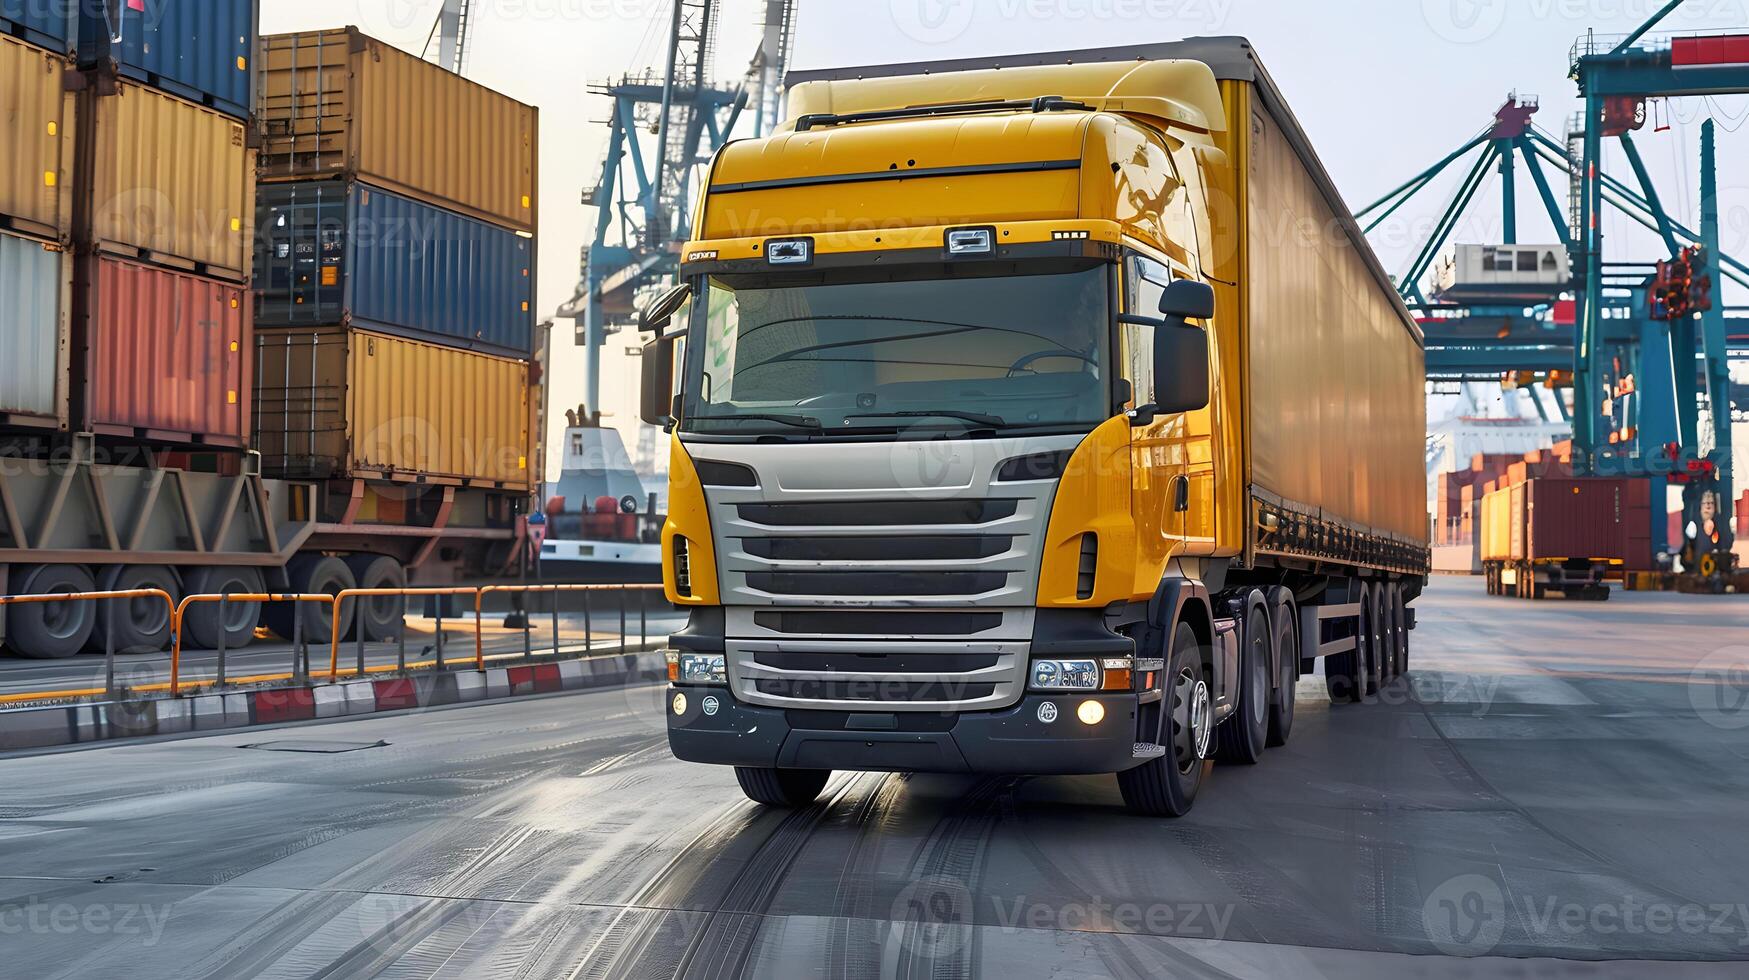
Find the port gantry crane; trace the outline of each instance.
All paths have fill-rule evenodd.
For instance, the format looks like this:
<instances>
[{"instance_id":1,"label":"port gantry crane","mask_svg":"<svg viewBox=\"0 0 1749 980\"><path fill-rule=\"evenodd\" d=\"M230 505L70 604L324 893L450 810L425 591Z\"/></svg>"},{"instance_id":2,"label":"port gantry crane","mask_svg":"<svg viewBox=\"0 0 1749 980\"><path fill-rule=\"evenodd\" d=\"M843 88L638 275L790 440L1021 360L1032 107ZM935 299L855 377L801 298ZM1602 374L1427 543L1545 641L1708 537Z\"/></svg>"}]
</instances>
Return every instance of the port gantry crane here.
<instances>
[{"instance_id":1,"label":"port gantry crane","mask_svg":"<svg viewBox=\"0 0 1749 980\"><path fill-rule=\"evenodd\" d=\"M1647 99L1749 92L1749 34L1654 35L1650 32L1684 1L1671 0L1634 32L1614 39L1586 35L1571 49L1570 68L1586 104L1565 145L1534 125L1537 100L1512 96L1483 132L1357 213L1370 233L1446 171L1474 154L1473 162L1425 243L1398 282L1427 336L1428 378L1435 380L1514 380L1530 374L1548 379L1561 418L1570 416L1559 390L1571 378L1575 471L1647 476L1659 501L1669 480L1683 484L1686 527L1706 511L1729 513L1732 409L1749 410L1743 388L1729 379L1728 358L1749 351L1749 321L1731 317L1713 288L1726 280L1749 287L1749 266L1720 250L1714 122L1700 126L1701 211L1698 231L1669 215L1631 134L1645 125ZM1477 301L1427 294L1423 281L1493 169L1502 177L1502 245L1518 243L1516 167L1523 161L1559 240L1571 253L1570 299L1535 303ZM1610 208L1659 235L1670 259L1654 263L1605 260L1601 217ZM1722 520L1718 539L1683 542L1683 568L1715 583L1730 575L1731 534ZM1638 188L1605 172L1601 156L1606 139L1618 140ZM1568 178L1569 207L1563 212L1545 166ZM1655 552L1665 552L1666 521L1658 506L1652 533ZM1534 386L1527 390L1547 416Z\"/></svg>"},{"instance_id":2,"label":"port gantry crane","mask_svg":"<svg viewBox=\"0 0 1749 980\"><path fill-rule=\"evenodd\" d=\"M471 0L443 0L439 13L428 36L421 58L431 59L433 43L437 46L436 63L450 72L465 76L468 49Z\"/></svg>"},{"instance_id":3,"label":"port gantry crane","mask_svg":"<svg viewBox=\"0 0 1749 980\"><path fill-rule=\"evenodd\" d=\"M793 44L795 0L766 0L762 40L745 78L736 88L711 84L718 12L716 0L673 0L665 72L629 75L589 90L613 99L608 149L600 181L583 193L583 203L598 208L594 237L585 250L577 293L555 316L576 321L575 343L587 349L583 401L591 413L600 411L600 356L607 337L633 322L638 297L674 276L678 265L678 249L688 230L694 171L727 142L745 118L756 136L769 132L777 124L782 79ZM645 132L655 137L650 147L641 139Z\"/></svg>"}]
</instances>

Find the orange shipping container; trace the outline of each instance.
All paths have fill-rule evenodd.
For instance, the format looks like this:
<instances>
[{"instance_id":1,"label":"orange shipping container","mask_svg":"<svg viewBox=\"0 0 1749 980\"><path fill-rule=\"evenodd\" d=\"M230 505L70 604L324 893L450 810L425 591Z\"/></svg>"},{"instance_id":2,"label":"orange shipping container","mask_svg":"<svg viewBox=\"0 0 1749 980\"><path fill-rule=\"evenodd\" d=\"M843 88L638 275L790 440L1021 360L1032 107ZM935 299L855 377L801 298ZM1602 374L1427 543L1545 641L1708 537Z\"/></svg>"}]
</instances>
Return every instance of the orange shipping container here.
<instances>
[{"instance_id":1,"label":"orange shipping container","mask_svg":"<svg viewBox=\"0 0 1749 980\"><path fill-rule=\"evenodd\" d=\"M88 88L81 104L80 180L86 211L79 218L75 238L108 254L150 262L228 281L247 282L253 250L255 152L247 147L244 123L153 89L126 82L116 82L113 95Z\"/></svg>"},{"instance_id":2,"label":"orange shipping container","mask_svg":"<svg viewBox=\"0 0 1749 980\"><path fill-rule=\"evenodd\" d=\"M269 475L291 478L400 478L527 489L531 484L530 456L529 363L340 327L265 329L257 337L256 448Z\"/></svg>"},{"instance_id":3,"label":"orange shipping container","mask_svg":"<svg viewBox=\"0 0 1749 980\"><path fill-rule=\"evenodd\" d=\"M71 232L74 98L64 87L71 68L67 59L0 34L0 144L5 159L0 159L0 229L56 241L64 240Z\"/></svg>"},{"instance_id":4,"label":"orange shipping container","mask_svg":"<svg viewBox=\"0 0 1749 980\"><path fill-rule=\"evenodd\" d=\"M235 285L109 257L86 256L79 259L75 287L75 365L75 404L81 406L83 428L100 434L229 447L242 447L249 431L250 310L243 290Z\"/></svg>"},{"instance_id":5,"label":"orange shipping container","mask_svg":"<svg viewBox=\"0 0 1749 980\"><path fill-rule=\"evenodd\" d=\"M347 27L339 30L267 36L261 41L258 123L262 137L262 179L274 180L346 175L529 234L536 229L538 180L538 111Z\"/></svg>"}]
</instances>

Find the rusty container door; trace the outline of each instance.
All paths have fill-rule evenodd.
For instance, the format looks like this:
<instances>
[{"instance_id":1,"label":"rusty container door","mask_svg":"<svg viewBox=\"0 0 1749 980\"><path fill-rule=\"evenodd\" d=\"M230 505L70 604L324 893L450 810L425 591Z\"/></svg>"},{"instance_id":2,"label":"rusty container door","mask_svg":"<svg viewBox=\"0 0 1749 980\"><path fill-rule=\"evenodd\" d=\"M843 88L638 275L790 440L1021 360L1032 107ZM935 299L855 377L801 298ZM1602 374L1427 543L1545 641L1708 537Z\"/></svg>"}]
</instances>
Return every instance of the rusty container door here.
<instances>
[{"instance_id":1,"label":"rusty container door","mask_svg":"<svg viewBox=\"0 0 1749 980\"><path fill-rule=\"evenodd\" d=\"M245 445L249 429L250 311L244 290L237 285L103 256L81 257L75 287L76 388L82 427L95 433L162 442L235 448Z\"/></svg>"},{"instance_id":2,"label":"rusty container door","mask_svg":"<svg viewBox=\"0 0 1749 980\"><path fill-rule=\"evenodd\" d=\"M75 97L63 87L71 69L68 59L0 34L0 229L57 241L65 240L72 232Z\"/></svg>"}]
</instances>

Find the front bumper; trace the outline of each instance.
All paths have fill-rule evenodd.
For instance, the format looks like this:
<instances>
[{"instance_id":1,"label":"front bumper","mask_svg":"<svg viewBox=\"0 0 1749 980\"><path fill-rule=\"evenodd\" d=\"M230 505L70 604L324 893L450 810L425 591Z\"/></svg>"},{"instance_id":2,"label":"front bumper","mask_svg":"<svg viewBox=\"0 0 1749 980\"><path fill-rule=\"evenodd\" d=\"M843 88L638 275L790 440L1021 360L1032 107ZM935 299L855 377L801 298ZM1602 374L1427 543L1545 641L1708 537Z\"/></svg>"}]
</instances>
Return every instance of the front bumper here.
<instances>
[{"instance_id":1,"label":"front bumper","mask_svg":"<svg viewBox=\"0 0 1749 980\"><path fill-rule=\"evenodd\" d=\"M949 714L805 711L758 706L737 702L726 687L674 685L665 699L670 744L675 756L683 761L753 767L861 771L1055 775L1115 773L1143 762L1136 757L1137 693L1026 694L1016 705L1003 710ZM1077 706L1088 699L1103 703L1105 716L1097 725L1086 725L1076 717ZM685 711L675 712L675 693L685 693ZM1040 710L1047 701L1056 706L1054 721L1042 720L1052 713Z\"/></svg>"}]
</instances>

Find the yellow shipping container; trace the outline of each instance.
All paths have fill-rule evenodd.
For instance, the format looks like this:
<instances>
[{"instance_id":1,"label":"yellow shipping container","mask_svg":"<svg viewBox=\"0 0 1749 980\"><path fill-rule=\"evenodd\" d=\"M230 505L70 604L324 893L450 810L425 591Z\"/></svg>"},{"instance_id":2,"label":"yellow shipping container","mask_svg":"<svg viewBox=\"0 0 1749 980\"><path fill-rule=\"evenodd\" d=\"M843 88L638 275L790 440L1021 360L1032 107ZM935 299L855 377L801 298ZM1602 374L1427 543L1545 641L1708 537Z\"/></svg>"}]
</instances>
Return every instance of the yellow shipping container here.
<instances>
[{"instance_id":1,"label":"yellow shipping container","mask_svg":"<svg viewBox=\"0 0 1749 980\"><path fill-rule=\"evenodd\" d=\"M1483 561L1505 561L1511 559L1512 513L1511 488L1505 488L1485 495L1481 504L1481 529L1480 556Z\"/></svg>"},{"instance_id":2,"label":"yellow shipping container","mask_svg":"<svg viewBox=\"0 0 1749 980\"><path fill-rule=\"evenodd\" d=\"M529 363L340 327L263 330L257 334L255 441L268 475L292 478L405 478L525 489L532 486Z\"/></svg>"},{"instance_id":3,"label":"yellow shipping container","mask_svg":"<svg viewBox=\"0 0 1749 980\"><path fill-rule=\"evenodd\" d=\"M536 229L538 180L538 110L348 28L262 37L258 122L262 137L262 180L301 179L344 174L529 234Z\"/></svg>"},{"instance_id":4,"label":"yellow shipping container","mask_svg":"<svg viewBox=\"0 0 1749 980\"><path fill-rule=\"evenodd\" d=\"M0 34L0 147L4 147L5 159L0 163L0 226L16 232L59 241L71 233L74 144L74 95L64 88L70 66L68 59Z\"/></svg>"},{"instance_id":5,"label":"yellow shipping container","mask_svg":"<svg viewBox=\"0 0 1749 980\"><path fill-rule=\"evenodd\" d=\"M79 236L101 251L235 282L248 281L253 251L255 151L248 148L243 122L145 86L121 81L110 95L93 88L84 93L79 116L86 130L80 162L83 213Z\"/></svg>"}]
</instances>

